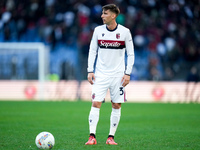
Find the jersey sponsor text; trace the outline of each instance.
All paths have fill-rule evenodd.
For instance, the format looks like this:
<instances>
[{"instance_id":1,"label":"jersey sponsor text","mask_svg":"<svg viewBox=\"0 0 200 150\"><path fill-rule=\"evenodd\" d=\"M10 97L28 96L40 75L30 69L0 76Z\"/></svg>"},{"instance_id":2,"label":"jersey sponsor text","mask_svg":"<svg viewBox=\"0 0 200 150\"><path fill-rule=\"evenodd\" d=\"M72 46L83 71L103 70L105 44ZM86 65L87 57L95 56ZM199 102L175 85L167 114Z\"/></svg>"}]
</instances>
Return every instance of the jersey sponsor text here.
<instances>
[{"instance_id":1,"label":"jersey sponsor text","mask_svg":"<svg viewBox=\"0 0 200 150\"><path fill-rule=\"evenodd\" d=\"M98 44L100 48L104 48L115 49L121 49L125 48L125 41L120 41L106 40L98 40Z\"/></svg>"}]
</instances>

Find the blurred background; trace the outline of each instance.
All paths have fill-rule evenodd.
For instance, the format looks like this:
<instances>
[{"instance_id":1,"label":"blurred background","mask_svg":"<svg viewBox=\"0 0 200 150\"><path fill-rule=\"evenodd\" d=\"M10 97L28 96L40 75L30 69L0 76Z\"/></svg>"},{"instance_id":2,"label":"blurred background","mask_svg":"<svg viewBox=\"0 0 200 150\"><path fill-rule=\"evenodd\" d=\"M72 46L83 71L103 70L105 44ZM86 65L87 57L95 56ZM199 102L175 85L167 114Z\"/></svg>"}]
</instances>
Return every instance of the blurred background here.
<instances>
[{"instance_id":1,"label":"blurred background","mask_svg":"<svg viewBox=\"0 0 200 150\"><path fill-rule=\"evenodd\" d=\"M42 42L48 49L48 73L47 80L66 81L70 81L75 80L80 82L87 79L87 61L90 41L95 27L102 24L101 16L102 10L102 6L111 3L115 3L120 9L121 13L117 18L117 22L129 28L132 34L135 50L135 62L131 76L131 80L138 82L143 81L158 82L193 82L198 83L200 79L200 0L25 0L0 0L0 43L10 42L15 43L28 42ZM38 51L31 51L25 52L9 50L0 48L0 80L38 80L38 62Z\"/></svg>"}]
</instances>

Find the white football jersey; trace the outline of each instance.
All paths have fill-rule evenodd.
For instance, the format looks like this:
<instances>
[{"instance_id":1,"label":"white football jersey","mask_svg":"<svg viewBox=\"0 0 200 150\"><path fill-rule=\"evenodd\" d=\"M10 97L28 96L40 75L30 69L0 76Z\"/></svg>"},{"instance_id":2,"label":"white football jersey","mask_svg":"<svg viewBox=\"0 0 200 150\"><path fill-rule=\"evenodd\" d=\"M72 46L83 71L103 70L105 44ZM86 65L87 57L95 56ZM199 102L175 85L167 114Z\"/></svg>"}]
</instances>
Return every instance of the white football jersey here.
<instances>
[{"instance_id":1,"label":"white football jersey","mask_svg":"<svg viewBox=\"0 0 200 150\"><path fill-rule=\"evenodd\" d=\"M132 37L129 29L119 24L117 26L114 30L109 30L106 26L105 24L95 28L92 39L90 45L88 61L88 66L87 71L90 72L94 72L94 65L96 57L97 57L96 67L95 72L95 76L107 76L120 77L126 74L130 75L132 71L132 69L134 62L134 50ZM125 68L125 50L127 54L127 65Z\"/></svg>"}]
</instances>

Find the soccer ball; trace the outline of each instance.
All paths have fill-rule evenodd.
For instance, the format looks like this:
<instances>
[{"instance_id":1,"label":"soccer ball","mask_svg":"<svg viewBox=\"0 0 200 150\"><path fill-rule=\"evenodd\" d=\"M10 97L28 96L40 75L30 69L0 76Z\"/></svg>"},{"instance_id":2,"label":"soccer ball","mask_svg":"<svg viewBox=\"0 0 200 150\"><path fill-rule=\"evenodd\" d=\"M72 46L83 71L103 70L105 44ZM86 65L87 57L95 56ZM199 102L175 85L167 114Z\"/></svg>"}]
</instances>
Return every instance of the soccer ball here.
<instances>
[{"instance_id":1,"label":"soccer ball","mask_svg":"<svg viewBox=\"0 0 200 150\"><path fill-rule=\"evenodd\" d=\"M54 136L49 132L43 132L39 133L36 137L35 142L36 146L40 149L50 149L54 146L55 142Z\"/></svg>"}]
</instances>

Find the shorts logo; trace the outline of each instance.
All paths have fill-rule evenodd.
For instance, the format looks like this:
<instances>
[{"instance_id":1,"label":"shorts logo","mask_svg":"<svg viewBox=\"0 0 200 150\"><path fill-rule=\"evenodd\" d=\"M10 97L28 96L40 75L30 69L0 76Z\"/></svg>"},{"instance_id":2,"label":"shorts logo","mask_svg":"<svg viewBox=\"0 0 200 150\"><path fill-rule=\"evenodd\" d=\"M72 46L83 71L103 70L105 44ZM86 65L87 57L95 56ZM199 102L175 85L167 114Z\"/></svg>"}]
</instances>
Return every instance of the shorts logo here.
<instances>
[{"instance_id":1,"label":"shorts logo","mask_svg":"<svg viewBox=\"0 0 200 150\"><path fill-rule=\"evenodd\" d=\"M95 93L92 94L92 99L95 99Z\"/></svg>"}]
</instances>

